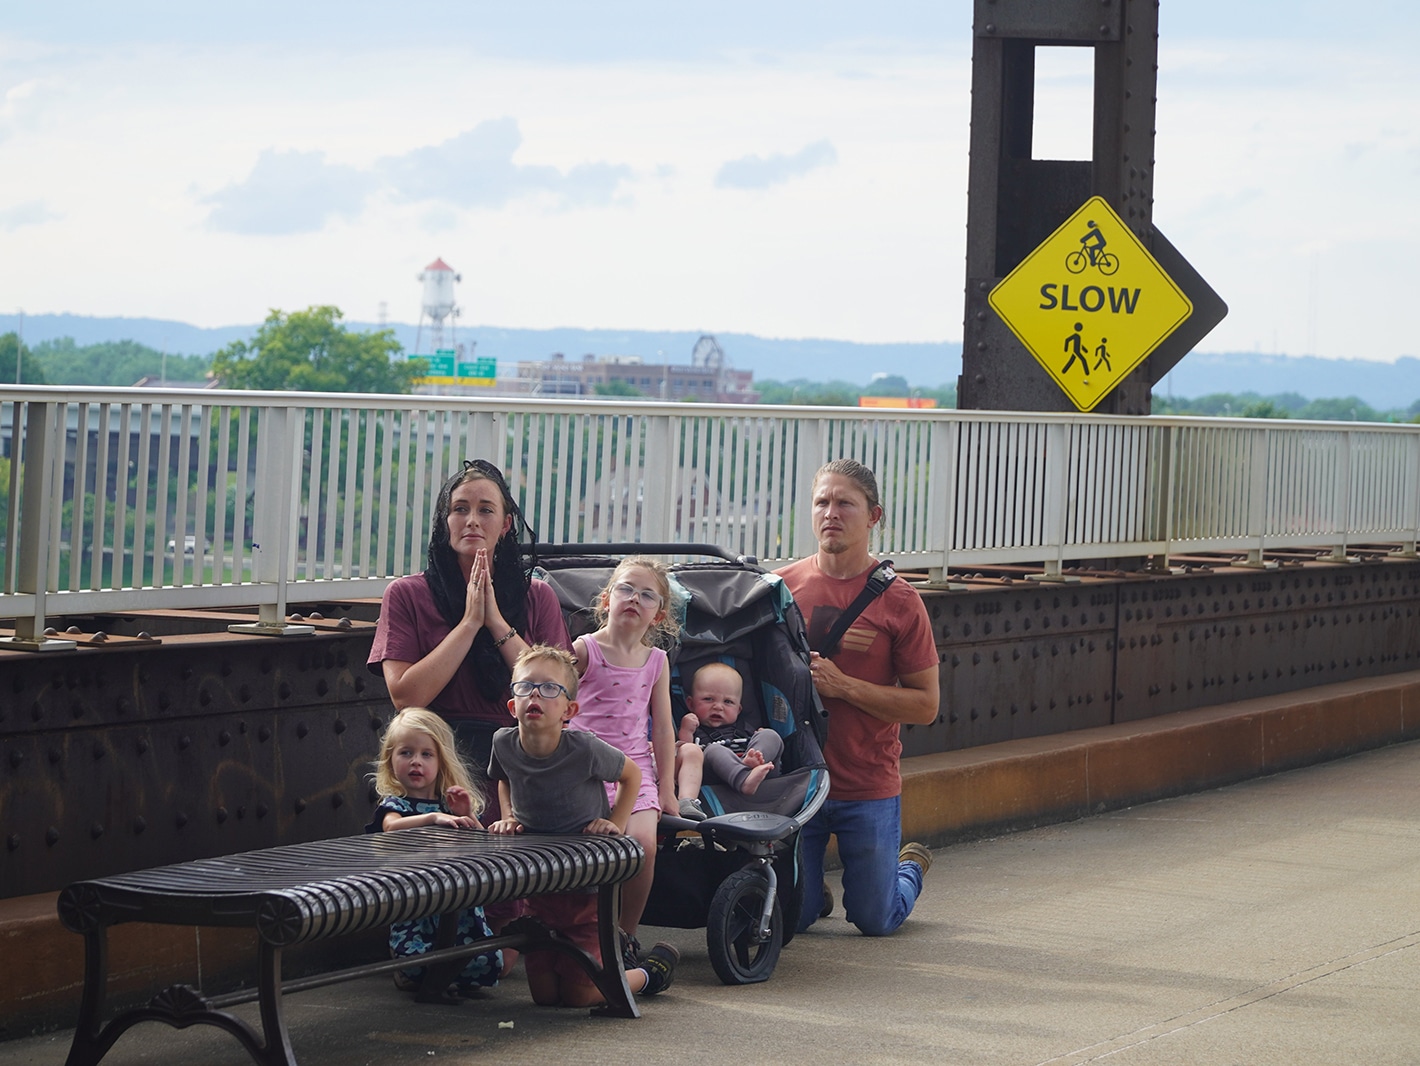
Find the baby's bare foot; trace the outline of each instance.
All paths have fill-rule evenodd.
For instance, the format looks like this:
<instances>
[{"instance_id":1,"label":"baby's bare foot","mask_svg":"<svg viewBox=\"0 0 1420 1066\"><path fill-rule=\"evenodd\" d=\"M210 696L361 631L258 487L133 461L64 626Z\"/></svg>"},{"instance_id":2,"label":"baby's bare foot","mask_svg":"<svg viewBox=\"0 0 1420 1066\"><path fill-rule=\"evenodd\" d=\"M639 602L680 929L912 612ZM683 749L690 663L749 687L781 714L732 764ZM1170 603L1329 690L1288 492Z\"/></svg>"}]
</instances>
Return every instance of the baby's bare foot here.
<instances>
[{"instance_id":1,"label":"baby's bare foot","mask_svg":"<svg viewBox=\"0 0 1420 1066\"><path fill-rule=\"evenodd\" d=\"M767 762L753 768L746 776L740 788L741 793L745 795L754 795L762 781L772 772L775 765L771 762Z\"/></svg>"},{"instance_id":2,"label":"baby's bare foot","mask_svg":"<svg viewBox=\"0 0 1420 1066\"><path fill-rule=\"evenodd\" d=\"M743 765L753 768L764 764L765 760L763 752L757 749L750 748L740 757Z\"/></svg>"}]
</instances>

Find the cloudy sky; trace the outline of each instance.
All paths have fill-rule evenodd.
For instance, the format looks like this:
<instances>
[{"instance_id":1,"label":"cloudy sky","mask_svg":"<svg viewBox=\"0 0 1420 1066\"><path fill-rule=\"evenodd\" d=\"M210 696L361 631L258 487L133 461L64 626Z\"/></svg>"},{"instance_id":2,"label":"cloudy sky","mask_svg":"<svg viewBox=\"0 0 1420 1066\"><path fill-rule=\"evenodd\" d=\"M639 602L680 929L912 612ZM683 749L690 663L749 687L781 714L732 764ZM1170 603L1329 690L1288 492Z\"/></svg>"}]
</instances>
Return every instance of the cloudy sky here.
<instances>
[{"instance_id":1,"label":"cloudy sky","mask_svg":"<svg viewBox=\"0 0 1420 1066\"><path fill-rule=\"evenodd\" d=\"M210 326L258 322L268 310L334 302L355 320L418 318L418 272L438 255L460 270L465 325L712 330L867 341L936 341L961 339L971 36L970 0L724 0L710 5L661 0L410 1L254 0L219 5L168 0L50 0L0 9L0 310L161 317ZM1231 305L1231 315L1200 347L1387 359L1420 352L1411 312L1420 280L1420 66L1411 54L1420 24L1414 0L1376 0L1363 8L1317 0L1162 0L1155 221ZM1076 155L1091 97L1081 51L1041 62L1037 155Z\"/></svg>"}]
</instances>

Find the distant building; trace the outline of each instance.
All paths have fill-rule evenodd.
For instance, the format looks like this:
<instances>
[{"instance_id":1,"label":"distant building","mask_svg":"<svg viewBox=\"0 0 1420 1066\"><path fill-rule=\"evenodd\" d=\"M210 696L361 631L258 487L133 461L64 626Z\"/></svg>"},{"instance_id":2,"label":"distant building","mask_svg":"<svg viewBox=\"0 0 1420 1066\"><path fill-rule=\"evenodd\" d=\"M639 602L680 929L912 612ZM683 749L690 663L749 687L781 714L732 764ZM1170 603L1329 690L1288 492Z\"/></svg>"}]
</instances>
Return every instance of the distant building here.
<instances>
[{"instance_id":1,"label":"distant building","mask_svg":"<svg viewBox=\"0 0 1420 1066\"><path fill-rule=\"evenodd\" d=\"M861 396L858 402L859 407L886 408L922 409L935 409L938 405L937 399L928 397L899 397Z\"/></svg>"},{"instance_id":2,"label":"distant building","mask_svg":"<svg viewBox=\"0 0 1420 1066\"><path fill-rule=\"evenodd\" d=\"M196 390L211 390L221 388L220 382L215 377L209 377L205 380L200 382L193 382L170 380L165 380L159 375L145 375L134 383L133 387L142 388L158 388Z\"/></svg>"},{"instance_id":3,"label":"distant building","mask_svg":"<svg viewBox=\"0 0 1420 1066\"><path fill-rule=\"evenodd\" d=\"M723 403L758 403L760 395L753 387L753 371L733 369L725 365L724 355L713 336L705 335L695 344L690 365L647 363L639 356L595 356L590 354L570 361L560 352L543 361L522 361L518 364L516 384L511 390L523 395L549 397L593 397L598 395L598 386L627 388L646 398L674 401L689 400ZM500 392L506 382L499 380Z\"/></svg>"}]
</instances>

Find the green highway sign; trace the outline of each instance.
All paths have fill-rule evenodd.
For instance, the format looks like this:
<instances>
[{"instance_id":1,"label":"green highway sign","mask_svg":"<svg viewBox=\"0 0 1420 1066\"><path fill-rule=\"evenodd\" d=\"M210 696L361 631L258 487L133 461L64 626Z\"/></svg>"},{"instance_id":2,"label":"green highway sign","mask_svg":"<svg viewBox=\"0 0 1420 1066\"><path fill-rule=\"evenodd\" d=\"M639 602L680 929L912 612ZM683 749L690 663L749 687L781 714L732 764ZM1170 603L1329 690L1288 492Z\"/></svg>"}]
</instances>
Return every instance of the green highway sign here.
<instances>
[{"instance_id":1,"label":"green highway sign","mask_svg":"<svg viewBox=\"0 0 1420 1066\"><path fill-rule=\"evenodd\" d=\"M423 380L427 380L435 378L453 378L455 373L455 353L451 351L441 351L432 355L426 354L416 355L415 357L426 361L428 367L426 376Z\"/></svg>"},{"instance_id":2,"label":"green highway sign","mask_svg":"<svg viewBox=\"0 0 1420 1066\"><path fill-rule=\"evenodd\" d=\"M457 370L460 384L470 385L489 386L495 384L497 373L497 358L481 357L471 362L459 363Z\"/></svg>"},{"instance_id":3,"label":"green highway sign","mask_svg":"<svg viewBox=\"0 0 1420 1066\"><path fill-rule=\"evenodd\" d=\"M419 354L411 357L425 360L428 368L425 376L417 380L420 384L435 385L493 386L496 382L497 370L497 359L490 357L481 357L470 362L456 362L457 355L454 349L441 349L432 354Z\"/></svg>"}]
</instances>

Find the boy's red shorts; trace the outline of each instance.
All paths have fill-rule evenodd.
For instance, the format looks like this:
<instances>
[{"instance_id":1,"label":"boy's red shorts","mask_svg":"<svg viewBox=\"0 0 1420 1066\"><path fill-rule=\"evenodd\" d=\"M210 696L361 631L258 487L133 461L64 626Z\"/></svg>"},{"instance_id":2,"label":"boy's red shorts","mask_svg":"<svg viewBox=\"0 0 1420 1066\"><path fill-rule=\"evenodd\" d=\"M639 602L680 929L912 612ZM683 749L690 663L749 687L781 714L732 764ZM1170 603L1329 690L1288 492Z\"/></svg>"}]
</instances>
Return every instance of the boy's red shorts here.
<instances>
[{"instance_id":1,"label":"boy's red shorts","mask_svg":"<svg viewBox=\"0 0 1420 1066\"><path fill-rule=\"evenodd\" d=\"M548 927L561 933L574 944L589 954L599 965L601 961L598 919L598 894L594 891L559 893L533 897L527 899L528 913ZM528 952L524 958L525 970L530 979L539 974L554 974L564 983L572 982L594 988L595 984L571 956L561 951L546 949Z\"/></svg>"}]
</instances>

